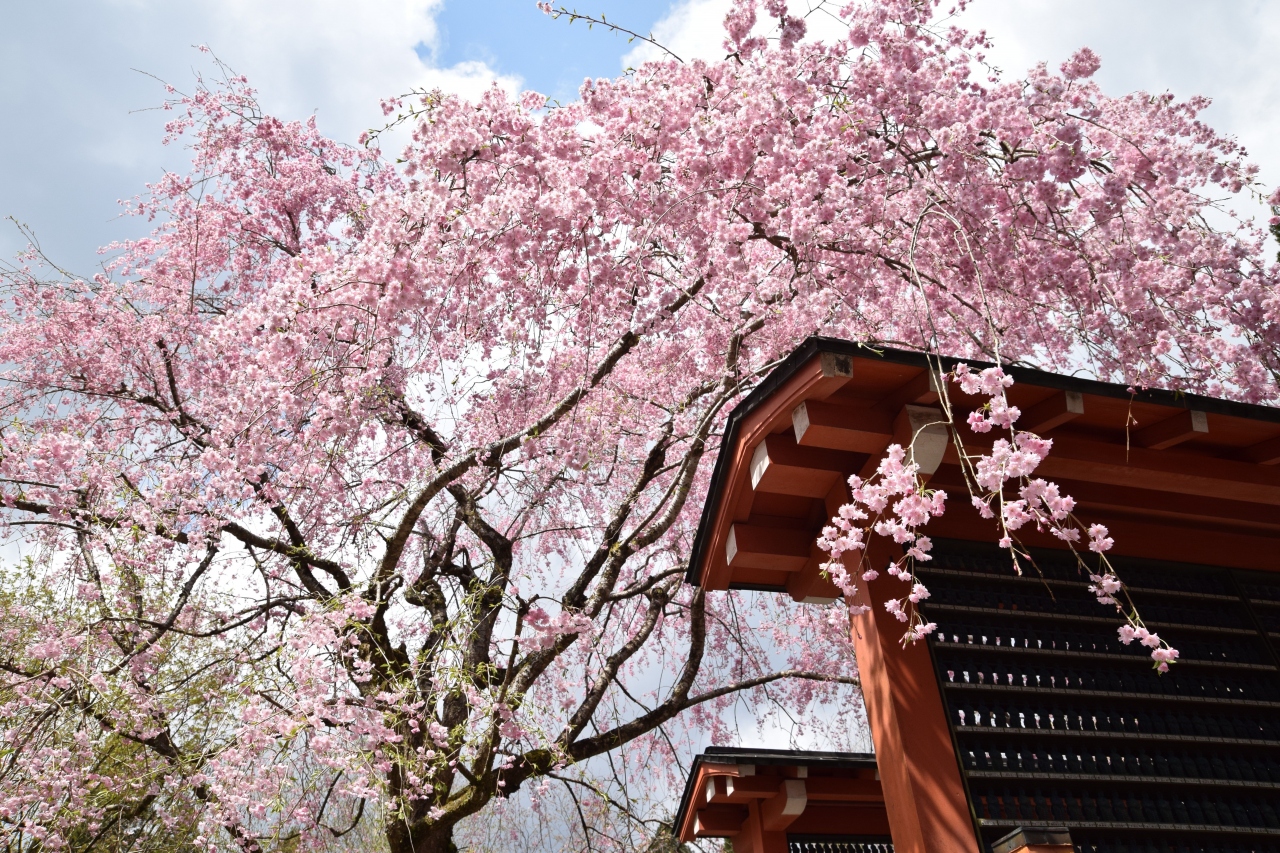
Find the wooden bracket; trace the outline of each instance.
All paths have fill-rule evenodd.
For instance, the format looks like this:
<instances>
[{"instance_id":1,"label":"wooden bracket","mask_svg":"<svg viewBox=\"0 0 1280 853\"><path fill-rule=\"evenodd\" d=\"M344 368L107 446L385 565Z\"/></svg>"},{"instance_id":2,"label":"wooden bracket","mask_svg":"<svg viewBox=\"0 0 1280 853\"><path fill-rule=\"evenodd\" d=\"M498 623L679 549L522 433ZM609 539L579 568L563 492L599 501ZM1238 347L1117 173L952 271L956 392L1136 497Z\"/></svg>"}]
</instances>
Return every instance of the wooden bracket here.
<instances>
[{"instance_id":1,"label":"wooden bracket","mask_svg":"<svg viewBox=\"0 0 1280 853\"><path fill-rule=\"evenodd\" d=\"M807 805L806 782L802 779L785 779L777 794L771 798L762 802L760 809L762 827L766 831L783 831L803 813Z\"/></svg>"},{"instance_id":2,"label":"wooden bracket","mask_svg":"<svg viewBox=\"0 0 1280 853\"><path fill-rule=\"evenodd\" d=\"M814 447L862 453L879 453L892 436L893 424L889 417L877 409L860 409L819 401L804 401L792 411L792 422L797 444L803 447Z\"/></svg>"},{"instance_id":3,"label":"wooden bracket","mask_svg":"<svg viewBox=\"0 0 1280 853\"><path fill-rule=\"evenodd\" d=\"M1137 445L1156 450L1163 450L1208 433L1208 421L1206 413L1193 410L1184 410L1174 416L1139 430L1134 435L1134 440Z\"/></svg>"},{"instance_id":4,"label":"wooden bracket","mask_svg":"<svg viewBox=\"0 0 1280 853\"><path fill-rule=\"evenodd\" d=\"M732 802L744 802L754 799L764 799L772 797L778 794L782 780L775 776L750 776L733 778L726 780L726 798Z\"/></svg>"},{"instance_id":5,"label":"wooden bracket","mask_svg":"<svg viewBox=\"0 0 1280 853\"><path fill-rule=\"evenodd\" d=\"M797 445L791 435L784 433L768 436L754 451L750 465L752 490L804 497L824 497L835 483L852 470L856 462L852 454Z\"/></svg>"},{"instance_id":6,"label":"wooden bracket","mask_svg":"<svg viewBox=\"0 0 1280 853\"><path fill-rule=\"evenodd\" d=\"M939 409L925 406L906 405L895 421L894 439L907 449L907 462L918 464L920 474L926 477L936 472L950 443L950 435L944 415Z\"/></svg>"},{"instance_id":7,"label":"wooden bracket","mask_svg":"<svg viewBox=\"0 0 1280 853\"><path fill-rule=\"evenodd\" d=\"M1057 427L1078 417L1084 413L1083 394L1075 391L1056 392L1047 399L1023 412L1017 426L1029 432L1042 435Z\"/></svg>"}]
</instances>

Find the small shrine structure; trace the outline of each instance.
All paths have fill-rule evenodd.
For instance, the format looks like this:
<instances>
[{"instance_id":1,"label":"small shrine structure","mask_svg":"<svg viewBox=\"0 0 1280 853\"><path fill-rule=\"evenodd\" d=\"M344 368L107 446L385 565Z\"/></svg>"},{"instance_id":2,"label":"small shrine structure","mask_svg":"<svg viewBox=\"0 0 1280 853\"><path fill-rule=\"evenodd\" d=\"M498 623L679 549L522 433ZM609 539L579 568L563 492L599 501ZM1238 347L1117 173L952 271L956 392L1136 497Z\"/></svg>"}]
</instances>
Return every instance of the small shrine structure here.
<instances>
[{"instance_id":1,"label":"small shrine structure","mask_svg":"<svg viewBox=\"0 0 1280 853\"><path fill-rule=\"evenodd\" d=\"M903 627L883 606L903 593L901 582L886 575L860 586L857 602L870 608L850 624L875 755L710 750L695 762L675 829L680 838L732 836L735 853L826 851L833 853L999 853L1076 850L1085 853L1280 853L1280 409L1011 368L1010 402L1022 411L1017 427L1053 439L1053 450L1036 471L1076 498L1079 518L1108 525L1116 544L1110 556L1148 625L1182 652L1170 674L1156 674L1144 648L1117 640L1117 616L1095 603L1074 557L1052 535L1021 529L1038 571L1016 576L1008 554L995 547L996 529L968 504L958 453L941 416L936 358L814 337L797 349L730 414L690 561L689 580L709 590L750 589L790 596L798 603L831 601L841 594L819 570L827 555L814 545L821 529L847 498L847 476L871 474L889 443L909 444L928 484L960 498L928 526L935 559L916 568L933 595L920 608L939 628L926 642L902 646ZM964 427L967 411L982 404L952 384L947 390L968 452L986 451L997 434L977 435ZM874 536L865 557L875 567L902 555L890 541Z\"/></svg>"},{"instance_id":2,"label":"small shrine structure","mask_svg":"<svg viewBox=\"0 0 1280 853\"><path fill-rule=\"evenodd\" d=\"M857 853L890 853L890 831L874 756L867 754L742 749L714 747L695 758L674 824L677 835L686 840L696 837L723 837L732 839L734 853L771 853L788 850L788 845L816 853L837 840L857 839Z\"/></svg>"}]
</instances>

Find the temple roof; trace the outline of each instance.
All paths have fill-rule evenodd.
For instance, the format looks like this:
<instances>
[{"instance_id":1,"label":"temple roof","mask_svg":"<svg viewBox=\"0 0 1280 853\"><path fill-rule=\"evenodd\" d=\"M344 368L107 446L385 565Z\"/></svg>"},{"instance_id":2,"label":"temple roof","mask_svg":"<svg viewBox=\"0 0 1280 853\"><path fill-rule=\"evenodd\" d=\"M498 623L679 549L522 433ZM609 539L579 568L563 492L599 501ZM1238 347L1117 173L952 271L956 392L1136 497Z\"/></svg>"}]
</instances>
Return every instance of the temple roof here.
<instances>
[{"instance_id":1,"label":"temple roof","mask_svg":"<svg viewBox=\"0 0 1280 853\"><path fill-rule=\"evenodd\" d=\"M834 594L814 579L816 555L805 550L829 517L823 504L829 486L878 459L889 442L900 440L906 413L938 404L937 374L962 362L979 369L990 364L862 345L845 340L812 337L794 351L730 412L697 534L690 553L688 580L709 589L752 588L790 591L798 599ZM1144 524L1177 522L1244 537L1237 568L1279 568L1280 531L1280 409L1160 389L1134 390L1124 385L1060 375L1030 368L1006 367L1015 380L1008 397L1024 412L1017 427L1054 439L1055 448L1036 473L1059 482L1094 516ZM993 437L972 434L964 426L964 413L984 402L951 384L946 389L968 449L985 450ZM942 448L935 483L940 487L963 487L955 450ZM773 540L764 552L753 551L764 529ZM1136 528L1143 553L1150 555L1148 530ZM1210 550L1186 557L1206 560Z\"/></svg>"}]
</instances>

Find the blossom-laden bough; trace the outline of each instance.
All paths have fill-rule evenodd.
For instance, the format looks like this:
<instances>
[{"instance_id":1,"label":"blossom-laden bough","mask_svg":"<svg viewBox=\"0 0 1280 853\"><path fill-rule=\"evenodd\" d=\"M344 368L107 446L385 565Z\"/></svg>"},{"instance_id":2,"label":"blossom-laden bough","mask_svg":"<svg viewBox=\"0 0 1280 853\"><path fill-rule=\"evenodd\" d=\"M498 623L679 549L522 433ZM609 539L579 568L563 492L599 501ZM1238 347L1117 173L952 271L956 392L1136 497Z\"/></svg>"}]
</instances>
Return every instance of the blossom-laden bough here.
<instances>
[{"instance_id":1,"label":"blossom-laden bough","mask_svg":"<svg viewBox=\"0 0 1280 853\"><path fill-rule=\"evenodd\" d=\"M1264 234L1250 223L1215 218L1223 198L1257 188L1239 147L1199 122L1204 99L1105 94L1090 80L1098 59L1082 50L1057 73L1038 65L1022 80L1001 79L980 63L985 39L952 27L927 0L866 0L843 8L844 36L820 44L781 0L740 0L729 16L723 62L657 60L616 79L587 81L577 102L549 108L545 97L490 91L473 103L433 91L388 100L387 109L412 136L397 156L324 138L313 124L263 115L245 80L232 76L173 98L170 140L191 143L192 172L164 176L132 209L158 223L150 238L113 246L104 272L84 279L60 274L34 250L2 276L0 482L4 529L27 554L0 587L0 831L24 849L329 849L382 844L394 853L448 851L459 826L516 791L536 791L626 747L655 786L696 730L726 741L730 704L742 700L847 729L855 672L843 608L787 607L765 595L705 593L684 583L684 562L726 411L806 335L824 333L865 342L1263 401L1276 400L1276 270L1263 262ZM1010 430L999 451L967 459L974 490L1013 544L1018 523L1074 530L1067 498L1029 476L1048 445L1019 432L992 373L955 379L990 386L992 404L973 424ZM875 522L924 556L919 528L945 501L914 487L906 447L869 483L855 483L855 512L894 512ZM1104 567L1095 582L1103 597L1121 592ZM609 797L625 805L634 788L616 784ZM591 843L626 847L624 834Z\"/></svg>"},{"instance_id":2,"label":"blossom-laden bough","mask_svg":"<svg viewBox=\"0 0 1280 853\"><path fill-rule=\"evenodd\" d=\"M1117 629L1120 641L1129 645L1135 638L1150 649L1154 667L1163 674L1180 653L1147 628L1106 554L1114 544L1105 525L1084 523L1074 514L1075 500L1055 483L1031 476L1051 451L1052 441L1014 427L1022 412L1008 401L1006 391L1014 381L999 365L974 373L962 362L949 372L935 371L944 417L973 506L982 518L995 521L997 545L1009 552L1013 569L1020 576L1023 562L1036 565L1027 548L1015 541L1018 530L1029 523L1061 540L1074 556L1080 569L1092 581L1089 590L1100 604L1113 606L1123 620ZM902 642L916 642L934 632L937 624L924 621L916 606L931 595L915 574L915 564L931 560L932 541L919 530L945 511L948 495L940 489L928 489L918 466L907 457L919 434L907 445L891 444L869 482L854 474L848 481L852 497L824 529L817 545L831 555L823 569L851 602L857 600L858 588L844 561L845 553L865 551L869 534L887 537L903 548L902 556L888 564L887 573L907 584L910 592L885 602L885 608L908 627ZM996 438L989 453L968 453L947 390L947 379L957 383L966 395L986 397L988 402L969 412L964 424L970 432L985 434L998 427L1008 431L1009 438ZM876 579L880 574L862 555L860 577L865 583ZM1087 535L1087 551L1094 554L1094 565L1087 564L1078 547ZM1008 497L1009 489L1016 489L1017 498ZM850 605L855 613L865 606Z\"/></svg>"}]
</instances>

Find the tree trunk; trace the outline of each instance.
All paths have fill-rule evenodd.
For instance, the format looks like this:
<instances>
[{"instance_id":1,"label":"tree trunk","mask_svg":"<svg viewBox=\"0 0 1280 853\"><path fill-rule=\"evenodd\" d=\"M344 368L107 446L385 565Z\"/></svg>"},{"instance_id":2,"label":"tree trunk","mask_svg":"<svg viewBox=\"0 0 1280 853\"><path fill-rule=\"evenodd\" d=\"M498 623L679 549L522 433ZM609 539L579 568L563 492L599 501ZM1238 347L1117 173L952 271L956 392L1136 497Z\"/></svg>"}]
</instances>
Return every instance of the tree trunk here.
<instances>
[{"instance_id":1,"label":"tree trunk","mask_svg":"<svg viewBox=\"0 0 1280 853\"><path fill-rule=\"evenodd\" d=\"M459 853L452 837L453 825L448 825L419 823L413 826L407 826L402 822L397 821L387 825L386 834L390 853Z\"/></svg>"}]
</instances>

